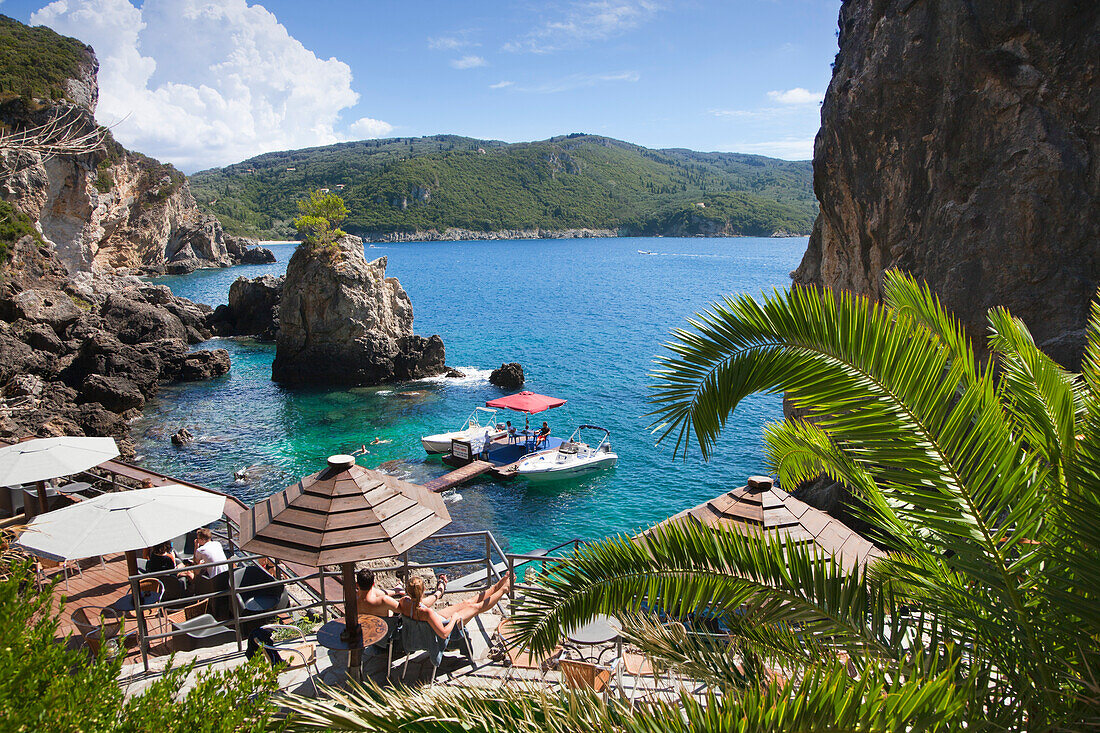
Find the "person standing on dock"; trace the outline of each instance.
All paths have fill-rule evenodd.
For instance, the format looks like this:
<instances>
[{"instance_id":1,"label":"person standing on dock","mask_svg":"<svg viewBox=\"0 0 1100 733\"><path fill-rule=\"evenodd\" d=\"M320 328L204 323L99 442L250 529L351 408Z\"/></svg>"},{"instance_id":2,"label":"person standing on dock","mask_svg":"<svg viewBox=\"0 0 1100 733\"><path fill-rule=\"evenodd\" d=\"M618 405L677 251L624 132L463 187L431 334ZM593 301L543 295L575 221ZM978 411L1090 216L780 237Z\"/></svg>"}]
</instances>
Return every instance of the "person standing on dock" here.
<instances>
[{"instance_id":1,"label":"person standing on dock","mask_svg":"<svg viewBox=\"0 0 1100 733\"><path fill-rule=\"evenodd\" d=\"M482 456L483 460L488 460L490 447L492 440L491 432L487 427L483 436L482 449Z\"/></svg>"}]
</instances>

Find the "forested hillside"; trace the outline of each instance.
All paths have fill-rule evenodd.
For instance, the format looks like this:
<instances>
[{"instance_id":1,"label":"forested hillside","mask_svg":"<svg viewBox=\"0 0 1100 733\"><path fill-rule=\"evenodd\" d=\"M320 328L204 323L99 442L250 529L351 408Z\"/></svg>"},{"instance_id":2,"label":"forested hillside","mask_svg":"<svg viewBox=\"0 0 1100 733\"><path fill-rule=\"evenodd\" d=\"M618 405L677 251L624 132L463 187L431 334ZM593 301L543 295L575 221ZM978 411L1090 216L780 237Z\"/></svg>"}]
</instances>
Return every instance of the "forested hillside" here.
<instances>
[{"instance_id":1,"label":"forested hillside","mask_svg":"<svg viewBox=\"0 0 1100 733\"><path fill-rule=\"evenodd\" d=\"M191 187L202 208L216 215L231 233L278 238L293 236L290 220L297 214L296 202L313 189L328 188L342 195L351 213L343 228L365 236L458 228L482 231L529 229L609 228L632 234L735 235L808 234L817 210L810 161L792 162L751 155L697 152L679 149L653 150L604 137L576 134L543 141L511 144L453 136L372 140L263 155L225 168L200 172L191 177Z\"/></svg>"}]
</instances>

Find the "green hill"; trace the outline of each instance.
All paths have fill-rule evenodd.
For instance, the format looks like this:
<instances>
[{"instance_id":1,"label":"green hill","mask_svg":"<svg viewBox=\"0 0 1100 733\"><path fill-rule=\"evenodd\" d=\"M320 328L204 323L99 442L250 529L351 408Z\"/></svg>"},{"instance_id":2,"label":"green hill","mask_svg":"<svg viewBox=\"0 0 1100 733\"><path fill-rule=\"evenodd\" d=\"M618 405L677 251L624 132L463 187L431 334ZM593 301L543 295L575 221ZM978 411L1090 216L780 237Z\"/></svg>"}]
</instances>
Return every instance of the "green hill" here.
<instances>
[{"instance_id":1,"label":"green hill","mask_svg":"<svg viewBox=\"0 0 1100 733\"><path fill-rule=\"evenodd\" d=\"M21 96L28 100L35 98L61 100L65 95L64 85L67 80L77 77L82 64L94 64L94 57L90 47L73 38L63 37L45 26L29 27L7 16L0 15L0 101Z\"/></svg>"},{"instance_id":2,"label":"green hill","mask_svg":"<svg viewBox=\"0 0 1100 733\"><path fill-rule=\"evenodd\" d=\"M454 227L479 231L526 229L611 228L630 234L733 235L808 234L817 211L810 161L792 162L751 155L697 152L679 149L653 150L604 137L575 134L537 142L512 144L453 136L372 140L262 155L232 166L199 172L191 176L191 188L202 209L216 215L232 234L279 238L293 236L289 221L297 214L296 202L313 189L329 188L343 196L351 213L342 228L367 237Z\"/></svg>"}]
</instances>

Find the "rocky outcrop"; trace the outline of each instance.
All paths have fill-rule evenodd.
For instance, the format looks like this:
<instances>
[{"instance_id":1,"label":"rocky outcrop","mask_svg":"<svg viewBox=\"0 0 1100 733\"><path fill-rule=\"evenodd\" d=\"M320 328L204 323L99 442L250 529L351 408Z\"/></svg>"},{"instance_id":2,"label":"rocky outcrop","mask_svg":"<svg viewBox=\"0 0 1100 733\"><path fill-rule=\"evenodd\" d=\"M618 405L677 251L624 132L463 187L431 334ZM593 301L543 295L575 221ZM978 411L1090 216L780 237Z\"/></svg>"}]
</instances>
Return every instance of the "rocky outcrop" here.
<instances>
[{"instance_id":1,"label":"rocky outcrop","mask_svg":"<svg viewBox=\"0 0 1100 733\"><path fill-rule=\"evenodd\" d=\"M278 314L284 278L265 275L254 279L240 277L231 285L228 298L228 305L217 306L213 316L212 327L217 334L223 336L253 336L260 340L271 341L275 339L279 322Z\"/></svg>"},{"instance_id":2,"label":"rocky outcrop","mask_svg":"<svg viewBox=\"0 0 1100 733\"><path fill-rule=\"evenodd\" d=\"M370 385L444 374L444 345L438 335L427 338L413 334L413 309L409 298L396 279L385 277L386 257L367 262L360 238L349 236L328 247L299 246L288 265L279 308L279 330L272 377L277 381L290 384L316 383Z\"/></svg>"},{"instance_id":3,"label":"rocky outcrop","mask_svg":"<svg viewBox=\"0 0 1100 733\"><path fill-rule=\"evenodd\" d=\"M1087 316L1100 276L1100 5L1069 0L1009 0L1003 3L931 2L916 0L846 0L840 11L840 48L822 110L822 126L815 145L814 183L821 210L803 261L792 277L797 281L879 297L884 269L898 267L927 282L968 328L976 344L984 344L987 308L1002 304L1027 323L1041 348L1070 369L1080 365Z\"/></svg>"},{"instance_id":4,"label":"rocky outcrop","mask_svg":"<svg viewBox=\"0 0 1100 733\"><path fill-rule=\"evenodd\" d=\"M127 423L165 381L206 379L226 373L231 368L226 350L191 351L189 346L212 335L206 324L212 309L172 295L166 286L148 284L132 276L84 273L70 279L54 252L28 236L15 243L11 261L5 266L0 291L0 389L6 402L0 407L0 437L67 435L110 435L117 439L124 454L133 454Z\"/></svg>"},{"instance_id":5,"label":"rocky outcrop","mask_svg":"<svg viewBox=\"0 0 1100 733\"><path fill-rule=\"evenodd\" d=\"M523 367L519 363L514 362L502 364L500 368L492 370L489 379L489 382L506 390L512 390L517 389L523 385L525 381L525 377Z\"/></svg>"}]
</instances>

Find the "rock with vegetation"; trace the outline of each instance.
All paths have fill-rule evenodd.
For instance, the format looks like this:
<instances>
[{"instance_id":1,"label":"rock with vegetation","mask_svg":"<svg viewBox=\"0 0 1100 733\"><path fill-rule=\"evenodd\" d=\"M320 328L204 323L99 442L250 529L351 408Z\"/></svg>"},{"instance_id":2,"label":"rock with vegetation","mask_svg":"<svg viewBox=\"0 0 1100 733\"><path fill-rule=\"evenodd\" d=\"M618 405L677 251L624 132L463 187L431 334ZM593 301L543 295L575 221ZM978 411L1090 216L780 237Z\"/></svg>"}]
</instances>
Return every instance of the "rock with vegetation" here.
<instances>
[{"instance_id":1,"label":"rock with vegetation","mask_svg":"<svg viewBox=\"0 0 1100 733\"><path fill-rule=\"evenodd\" d=\"M844 2L840 12L840 48L822 110L822 127L816 142L813 179L822 208L803 261L794 274L795 281L880 297L885 269L896 266L927 282L967 327L974 342L984 344L986 310L993 305L1006 306L1027 323L1041 348L1069 369L1080 365L1090 300L1100 282L1100 100L1100 3L1069 0L1013 0L1004 3Z\"/></svg>"},{"instance_id":2,"label":"rock with vegetation","mask_svg":"<svg viewBox=\"0 0 1100 733\"><path fill-rule=\"evenodd\" d=\"M444 345L438 335L427 338L413 334L413 312L410 299L396 279L385 277L386 257L369 262L364 258L362 242L358 237L346 236L328 245L299 245L288 265L279 311L279 330L272 372L274 380L289 384L323 383L327 384L370 385L444 374Z\"/></svg>"},{"instance_id":3,"label":"rock with vegetation","mask_svg":"<svg viewBox=\"0 0 1100 733\"><path fill-rule=\"evenodd\" d=\"M506 390L517 389L523 385L525 381L523 366L515 362L502 364L500 368L492 371L489 377L489 382Z\"/></svg>"},{"instance_id":4,"label":"rock with vegetation","mask_svg":"<svg viewBox=\"0 0 1100 733\"><path fill-rule=\"evenodd\" d=\"M351 212L343 226L347 231L375 242L396 239L514 238L517 231L532 236L570 236L630 234L737 235L769 236L777 232L808 234L816 211L809 163L738 154L649 149L602 136L573 134L536 142L511 144L448 135L363 141L263 155L229 167L193 174L191 187L203 210L217 215L230 233L284 239L294 235L295 200L321 184L344 197Z\"/></svg>"},{"instance_id":5,"label":"rock with vegetation","mask_svg":"<svg viewBox=\"0 0 1100 733\"><path fill-rule=\"evenodd\" d=\"M101 144L86 154L45 155L32 151L0 153L0 198L41 229L41 236L56 247L60 258L70 271L122 269L152 272L187 272L200 267L226 266L259 256L224 232L215 217L199 212L184 175L173 167L122 147L104 130ZM94 115L98 94L96 75L98 64L92 49L71 38L65 38L44 27L31 28L0 15L0 129L19 132L59 120L84 133L99 130ZM4 244L27 232L8 233L10 214L0 209L0 258Z\"/></svg>"}]
</instances>

